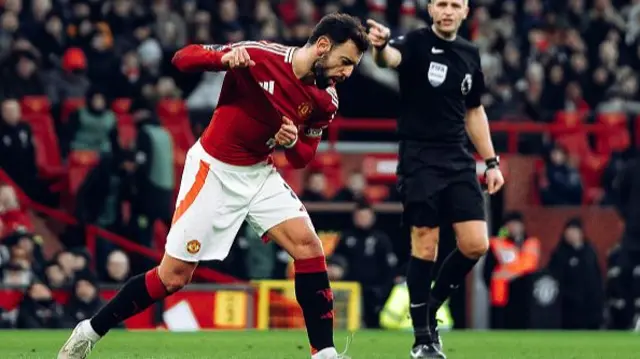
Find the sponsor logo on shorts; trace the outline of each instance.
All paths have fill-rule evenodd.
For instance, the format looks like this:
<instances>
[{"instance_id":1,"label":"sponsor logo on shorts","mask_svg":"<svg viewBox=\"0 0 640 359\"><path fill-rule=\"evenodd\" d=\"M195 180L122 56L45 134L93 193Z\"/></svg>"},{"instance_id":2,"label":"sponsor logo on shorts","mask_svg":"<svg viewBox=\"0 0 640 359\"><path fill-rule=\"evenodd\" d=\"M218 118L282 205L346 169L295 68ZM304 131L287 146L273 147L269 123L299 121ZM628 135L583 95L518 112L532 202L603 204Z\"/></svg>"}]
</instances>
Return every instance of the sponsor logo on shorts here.
<instances>
[{"instance_id":1,"label":"sponsor logo on shorts","mask_svg":"<svg viewBox=\"0 0 640 359\"><path fill-rule=\"evenodd\" d=\"M187 243L186 248L188 253L193 255L199 252L201 248L201 243L197 240L192 240Z\"/></svg>"}]
</instances>

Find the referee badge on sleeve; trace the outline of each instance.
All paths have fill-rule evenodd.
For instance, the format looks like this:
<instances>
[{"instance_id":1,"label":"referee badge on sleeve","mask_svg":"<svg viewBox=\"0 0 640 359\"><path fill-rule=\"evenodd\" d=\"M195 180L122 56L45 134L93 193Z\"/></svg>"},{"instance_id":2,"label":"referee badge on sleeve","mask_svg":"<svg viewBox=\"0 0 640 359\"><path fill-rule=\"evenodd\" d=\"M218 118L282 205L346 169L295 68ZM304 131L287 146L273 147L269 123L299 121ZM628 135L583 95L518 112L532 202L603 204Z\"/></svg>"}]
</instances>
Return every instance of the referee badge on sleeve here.
<instances>
[{"instance_id":1,"label":"referee badge on sleeve","mask_svg":"<svg viewBox=\"0 0 640 359\"><path fill-rule=\"evenodd\" d=\"M431 62L428 73L428 79L430 83L433 87L437 87L443 84L446 78L448 70L448 66L440 63L435 62Z\"/></svg>"},{"instance_id":2,"label":"referee badge on sleeve","mask_svg":"<svg viewBox=\"0 0 640 359\"><path fill-rule=\"evenodd\" d=\"M472 87L473 82L472 79L472 75L470 74L466 74L461 84L461 90L462 94L466 96L470 91Z\"/></svg>"}]
</instances>

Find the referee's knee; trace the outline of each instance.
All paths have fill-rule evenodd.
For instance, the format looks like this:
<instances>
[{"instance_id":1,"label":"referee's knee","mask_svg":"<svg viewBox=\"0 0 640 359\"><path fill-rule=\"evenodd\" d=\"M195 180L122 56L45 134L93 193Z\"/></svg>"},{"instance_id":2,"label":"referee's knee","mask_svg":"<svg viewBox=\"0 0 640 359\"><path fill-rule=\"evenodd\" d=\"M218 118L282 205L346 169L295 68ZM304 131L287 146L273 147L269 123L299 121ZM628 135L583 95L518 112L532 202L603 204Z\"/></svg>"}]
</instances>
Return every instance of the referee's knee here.
<instances>
[{"instance_id":1,"label":"referee's knee","mask_svg":"<svg viewBox=\"0 0 640 359\"><path fill-rule=\"evenodd\" d=\"M412 227L411 232L411 255L422 260L435 261L437 257L437 253L439 237L439 228L419 227Z\"/></svg>"},{"instance_id":2,"label":"referee's knee","mask_svg":"<svg viewBox=\"0 0 640 359\"><path fill-rule=\"evenodd\" d=\"M468 258L474 259L478 259L482 257L488 251L489 247L489 241L486 235L479 235L464 239L458 238L458 248L460 252Z\"/></svg>"}]
</instances>

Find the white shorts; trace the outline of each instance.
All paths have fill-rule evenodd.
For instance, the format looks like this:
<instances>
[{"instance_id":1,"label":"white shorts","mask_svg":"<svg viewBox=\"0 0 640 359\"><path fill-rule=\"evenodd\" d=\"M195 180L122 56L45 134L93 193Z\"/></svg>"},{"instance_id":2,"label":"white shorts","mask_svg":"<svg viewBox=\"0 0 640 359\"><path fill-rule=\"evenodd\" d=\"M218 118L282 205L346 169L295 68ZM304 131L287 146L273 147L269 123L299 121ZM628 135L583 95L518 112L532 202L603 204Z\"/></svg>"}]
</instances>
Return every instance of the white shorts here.
<instances>
[{"instance_id":1,"label":"white shorts","mask_svg":"<svg viewBox=\"0 0 640 359\"><path fill-rule=\"evenodd\" d=\"M235 166L224 163L212 157L206 152L198 141L187 154L172 225L168 235L165 249L167 254L175 258L191 262L206 260L223 260L227 255L242 224L246 220L260 236L270 229L288 219L305 216L311 226L311 221L303 205L273 166L264 162L250 166Z\"/></svg>"}]
</instances>

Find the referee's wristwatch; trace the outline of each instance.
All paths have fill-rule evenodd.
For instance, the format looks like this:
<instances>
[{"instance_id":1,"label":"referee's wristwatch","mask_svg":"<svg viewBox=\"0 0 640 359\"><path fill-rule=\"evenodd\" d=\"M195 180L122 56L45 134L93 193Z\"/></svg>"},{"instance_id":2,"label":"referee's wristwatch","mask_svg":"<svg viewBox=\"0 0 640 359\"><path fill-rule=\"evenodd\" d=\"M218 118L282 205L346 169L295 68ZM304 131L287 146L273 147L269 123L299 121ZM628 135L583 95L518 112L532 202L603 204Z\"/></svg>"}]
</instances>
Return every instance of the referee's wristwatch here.
<instances>
[{"instance_id":1,"label":"referee's wristwatch","mask_svg":"<svg viewBox=\"0 0 640 359\"><path fill-rule=\"evenodd\" d=\"M500 165L500 157L498 156L496 156L485 160L486 169L485 170L485 175L488 170L496 168L499 169Z\"/></svg>"}]
</instances>

